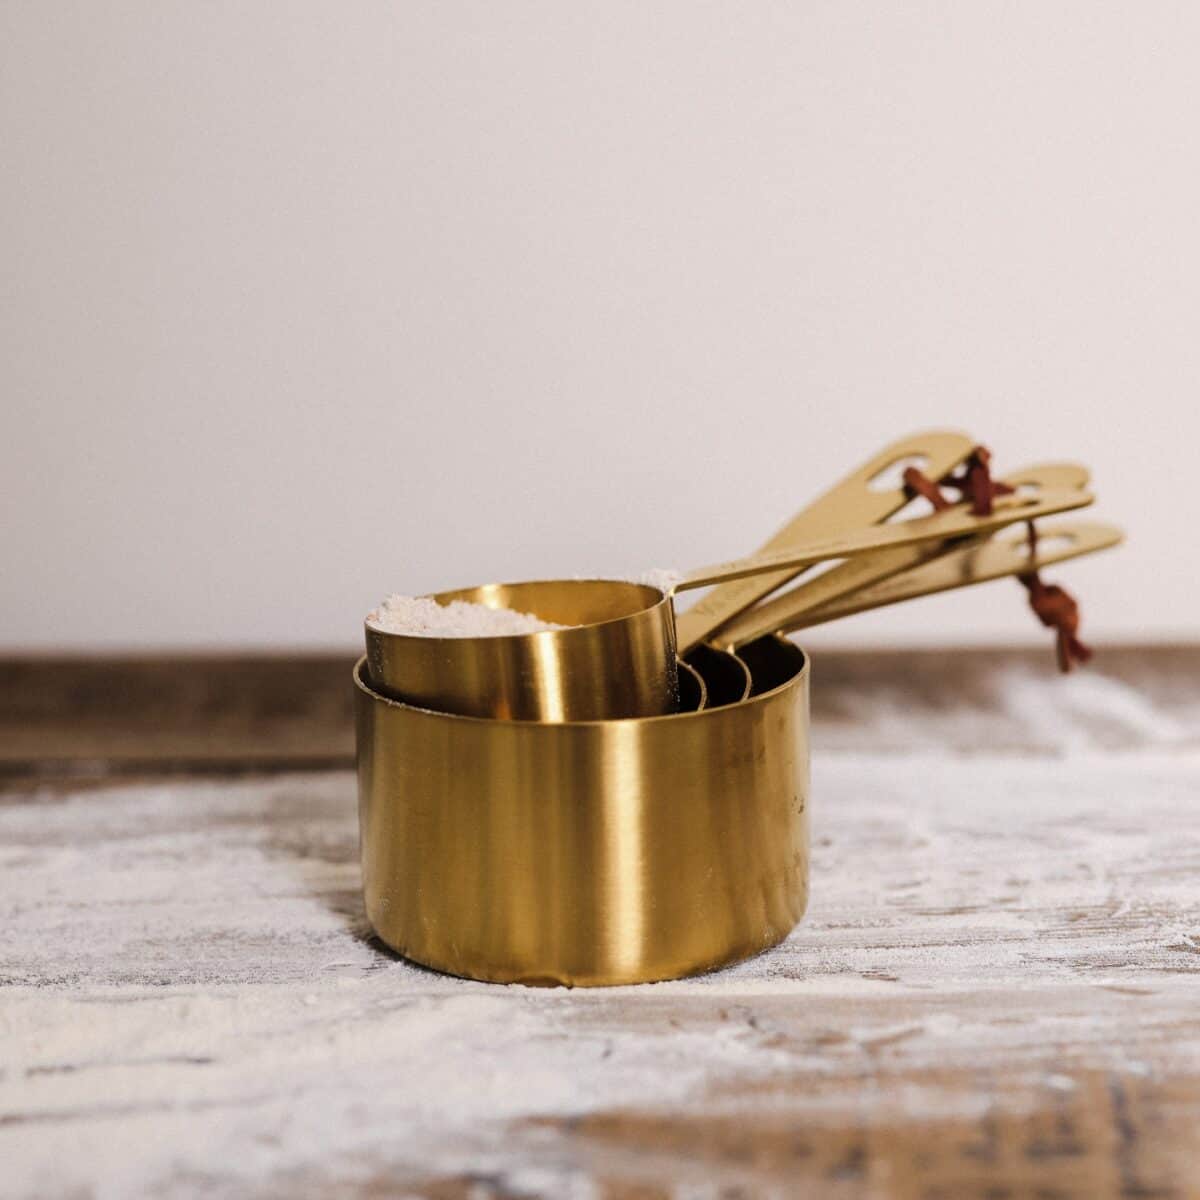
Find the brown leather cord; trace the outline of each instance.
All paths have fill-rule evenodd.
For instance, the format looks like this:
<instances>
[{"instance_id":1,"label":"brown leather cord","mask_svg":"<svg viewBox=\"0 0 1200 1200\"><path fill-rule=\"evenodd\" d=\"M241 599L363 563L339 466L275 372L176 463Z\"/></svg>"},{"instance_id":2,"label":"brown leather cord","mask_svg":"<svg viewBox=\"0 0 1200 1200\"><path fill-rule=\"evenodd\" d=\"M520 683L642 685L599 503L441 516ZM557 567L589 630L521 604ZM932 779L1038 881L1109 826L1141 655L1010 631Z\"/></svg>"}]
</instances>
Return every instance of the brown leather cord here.
<instances>
[{"instance_id":1,"label":"brown leather cord","mask_svg":"<svg viewBox=\"0 0 1200 1200\"><path fill-rule=\"evenodd\" d=\"M1019 582L1027 589L1030 607L1043 625L1056 631L1056 650L1059 669L1067 674L1075 663L1087 663L1094 653L1077 636L1080 619L1078 603L1073 596L1060 586L1043 583L1037 570L1017 575ZM1036 554L1037 532L1034 522L1028 522L1030 556Z\"/></svg>"},{"instance_id":2,"label":"brown leather cord","mask_svg":"<svg viewBox=\"0 0 1200 1200\"><path fill-rule=\"evenodd\" d=\"M943 496L938 486L918 468L910 466L903 472L903 481L910 494L914 496L920 496L928 500L935 510L941 511L952 507L952 502Z\"/></svg>"},{"instance_id":3,"label":"brown leather cord","mask_svg":"<svg viewBox=\"0 0 1200 1200\"><path fill-rule=\"evenodd\" d=\"M1069 672L1075 663L1085 663L1091 659L1093 651L1076 637L1080 621L1079 605L1072 595L1060 586L1044 584L1036 570L1017 575L1019 582L1027 589L1030 607L1043 625L1056 631L1056 653L1060 671ZM973 514L983 516L992 514L995 496L1013 494L1016 489L990 476L991 453L981 445L975 447L967 459L959 476L946 476L940 483L958 490L963 500L970 500ZM908 467L903 474L904 484L912 495L924 497L939 512L952 506L938 485L916 467ZM1030 557L1036 553L1037 531L1033 521L1028 523Z\"/></svg>"},{"instance_id":4,"label":"brown leather cord","mask_svg":"<svg viewBox=\"0 0 1200 1200\"><path fill-rule=\"evenodd\" d=\"M991 453L985 446L977 445L966 459L960 474L944 476L939 485L954 488L963 500L971 500L971 510L975 515L986 516L992 514L994 497L1014 493L1015 489L1004 482L992 479L990 469ZM918 468L909 466L903 473L903 482L910 493L924 497L939 511L951 507L951 502L942 493L939 486Z\"/></svg>"},{"instance_id":5,"label":"brown leather cord","mask_svg":"<svg viewBox=\"0 0 1200 1200\"><path fill-rule=\"evenodd\" d=\"M941 483L958 490L963 500L970 499L974 515L989 516L993 510L993 501L996 496L1013 494L1016 489L1005 483L992 479L990 471L991 453L986 447L979 445L974 448L964 464L962 471L958 476L946 476Z\"/></svg>"}]
</instances>

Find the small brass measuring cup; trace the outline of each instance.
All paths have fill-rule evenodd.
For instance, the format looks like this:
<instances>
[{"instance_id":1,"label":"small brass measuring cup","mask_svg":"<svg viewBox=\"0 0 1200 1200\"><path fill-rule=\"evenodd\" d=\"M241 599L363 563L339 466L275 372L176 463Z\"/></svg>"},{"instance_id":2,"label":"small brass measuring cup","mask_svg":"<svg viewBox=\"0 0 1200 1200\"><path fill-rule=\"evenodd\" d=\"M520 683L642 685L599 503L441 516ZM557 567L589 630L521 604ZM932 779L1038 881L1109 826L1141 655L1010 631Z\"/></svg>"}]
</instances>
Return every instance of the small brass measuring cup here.
<instances>
[{"instance_id":1,"label":"small brass measuring cup","mask_svg":"<svg viewBox=\"0 0 1200 1200\"><path fill-rule=\"evenodd\" d=\"M431 598L444 604L457 600L527 612L567 628L511 636L445 638L397 634L365 624L369 681L382 694L423 708L470 716L557 722L665 715L679 707L673 595L678 592L757 574L906 545L992 531L1014 521L1080 507L1092 501L1085 492L1048 490L1035 497L1003 497L987 517L954 510L812 541L776 553L762 554L691 571L670 589L619 580L557 580L487 585L438 593Z\"/></svg>"}]
</instances>

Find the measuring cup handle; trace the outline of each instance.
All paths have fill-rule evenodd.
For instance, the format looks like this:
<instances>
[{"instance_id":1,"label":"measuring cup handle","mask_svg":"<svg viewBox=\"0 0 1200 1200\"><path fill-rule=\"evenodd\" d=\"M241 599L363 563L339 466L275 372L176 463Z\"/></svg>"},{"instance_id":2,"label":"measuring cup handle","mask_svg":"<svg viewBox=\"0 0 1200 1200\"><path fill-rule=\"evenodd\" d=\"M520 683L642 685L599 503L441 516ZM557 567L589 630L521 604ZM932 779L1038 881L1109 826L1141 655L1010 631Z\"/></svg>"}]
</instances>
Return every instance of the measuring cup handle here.
<instances>
[{"instance_id":1,"label":"measuring cup handle","mask_svg":"<svg viewBox=\"0 0 1200 1200\"><path fill-rule=\"evenodd\" d=\"M765 634L802 627L807 624L806 615L844 597L856 596L887 578L904 573L962 547L961 538L946 542L894 547L853 558L821 573L817 577L735 616L710 636L721 645L735 647L757 639ZM1027 467L1006 474L1003 481L1013 489L1084 488L1089 480L1088 468L1076 463L1056 462ZM987 534L979 534L972 541L982 540Z\"/></svg>"},{"instance_id":2,"label":"measuring cup handle","mask_svg":"<svg viewBox=\"0 0 1200 1200\"><path fill-rule=\"evenodd\" d=\"M801 567L825 560L841 558L897 546L991 531L1011 523L1083 507L1093 502L1092 494L1082 490L1048 489L1032 497L1016 495L998 498L992 513L984 516L953 509L903 522L873 527L840 536L816 541L772 554L756 555L699 569L688 573L671 591L679 592L786 567Z\"/></svg>"},{"instance_id":3,"label":"measuring cup handle","mask_svg":"<svg viewBox=\"0 0 1200 1200\"><path fill-rule=\"evenodd\" d=\"M1123 531L1112 525L1095 522L1054 522L1039 527L1039 545L1031 555L1027 538L977 539L939 558L886 579L875 586L835 599L781 624L771 632L789 632L833 621L862 612L922 597L1037 570L1115 547L1124 540Z\"/></svg>"},{"instance_id":4,"label":"measuring cup handle","mask_svg":"<svg viewBox=\"0 0 1200 1200\"><path fill-rule=\"evenodd\" d=\"M909 434L886 446L807 505L758 549L758 553L771 553L815 538L882 522L901 510L912 497L898 481L902 464L916 461L935 480L943 477L964 462L976 444L972 436L958 431L932 430ZM677 618L677 632L681 653L701 643L739 614L796 577L796 567L730 581L715 587ZM890 472L896 475L896 486L881 486L884 476Z\"/></svg>"}]
</instances>

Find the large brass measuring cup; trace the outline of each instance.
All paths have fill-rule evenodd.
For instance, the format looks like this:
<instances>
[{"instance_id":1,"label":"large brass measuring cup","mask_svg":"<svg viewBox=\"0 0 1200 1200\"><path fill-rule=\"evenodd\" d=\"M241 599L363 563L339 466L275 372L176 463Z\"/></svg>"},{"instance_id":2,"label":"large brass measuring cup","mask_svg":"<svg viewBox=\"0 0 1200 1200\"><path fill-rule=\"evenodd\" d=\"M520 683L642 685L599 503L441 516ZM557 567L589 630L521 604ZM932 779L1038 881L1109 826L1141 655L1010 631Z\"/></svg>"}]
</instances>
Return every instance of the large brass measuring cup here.
<instances>
[{"instance_id":1,"label":"large brass measuring cup","mask_svg":"<svg viewBox=\"0 0 1200 1200\"><path fill-rule=\"evenodd\" d=\"M753 955L785 938L805 910L808 888L808 667L802 651L783 639L765 639L754 651L758 696L733 706L640 719L561 723L481 719L425 710L388 700L368 685L362 660L355 670L362 868L366 915L384 943L415 961L454 974L490 981L588 986L652 981L696 973Z\"/></svg>"},{"instance_id":2,"label":"large brass measuring cup","mask_svg":"<svg viewBox=\"0 0 1200 1200\"><path fill-rule=\"evenodd\" d=\"M458 600L528 612L566 628L513 636L448 638L397 634L366 624L368 680L380 693L425 708L462 715L553 722L665 715L677 709L678 689L673 595L680 591L890 548L989 532L1013 522L1082 507L1092 501L1085 491L1048 489L1036 495L1002 497L987 517L956 510L797 544L779 552L757 555L692 571L670 589L618 580L559 580L487 585L438 593L432 598L443 604Z\"/></svg>"}]
</instances>

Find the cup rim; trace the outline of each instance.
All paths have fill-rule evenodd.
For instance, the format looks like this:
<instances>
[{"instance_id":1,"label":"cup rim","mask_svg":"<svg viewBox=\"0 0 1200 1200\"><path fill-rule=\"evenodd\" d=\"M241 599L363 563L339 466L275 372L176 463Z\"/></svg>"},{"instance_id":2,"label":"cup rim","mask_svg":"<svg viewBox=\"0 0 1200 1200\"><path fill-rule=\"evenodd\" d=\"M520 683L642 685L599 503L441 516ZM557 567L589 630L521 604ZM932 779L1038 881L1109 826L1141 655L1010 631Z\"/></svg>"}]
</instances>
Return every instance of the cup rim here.
<instances>
[{"instance_id":1,"label":"cup rim","mask_svg":"<svg viewBox=\"0 0 1200 1200\"><path fill-rule=\"evenodd\" d=\"M788 679L773 688L738 701L716 707L640 717L626 717L553 722L464 715L426 708L393 699L376 691L364 679L368 656L360 656L353 669L353 679L357 688L366 698L393 708L430 718L489 727L501 726L522 729L548 729L627 728L635 724L649 725L692 718L719 720L749 707L767 703L773 698L798 686L810 676L811 658L807 651L780 633L766 636L788 647L800 655L802 660L795 673Z\"/></svg>"}]
</instances>

